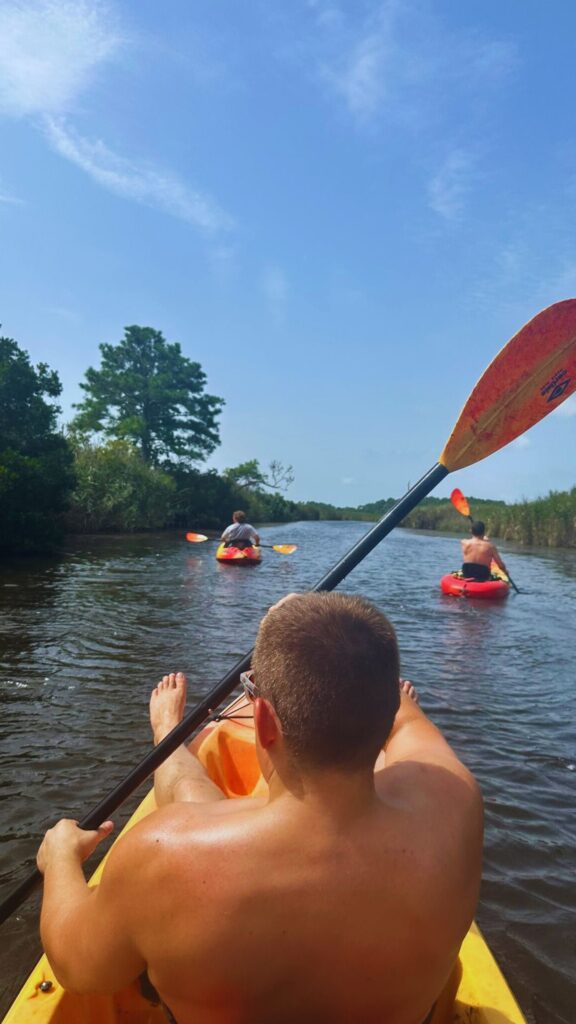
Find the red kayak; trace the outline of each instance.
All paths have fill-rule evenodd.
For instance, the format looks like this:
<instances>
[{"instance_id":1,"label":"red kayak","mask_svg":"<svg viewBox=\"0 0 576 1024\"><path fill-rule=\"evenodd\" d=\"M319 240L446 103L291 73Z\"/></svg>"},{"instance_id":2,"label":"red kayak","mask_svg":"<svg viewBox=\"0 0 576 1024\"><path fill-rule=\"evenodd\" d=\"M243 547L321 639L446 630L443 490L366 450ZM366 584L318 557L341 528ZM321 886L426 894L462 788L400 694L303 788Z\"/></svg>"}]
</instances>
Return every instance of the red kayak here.
<instances>
[{"instance_id":1,"label":"red kayak","mask_svg":"<svg viewBox=\"0 0 576 1024\"><path fill-rule=\"evenodd\" d=\"M442 592L449 595L473 598L488 599L500 599L506 597L510 590L510 584L504 573L493 563L491 567L491 579L481 582L472 578L465 578L460 570L444 575L440 582Z\"/></svg>"}]
</instances>

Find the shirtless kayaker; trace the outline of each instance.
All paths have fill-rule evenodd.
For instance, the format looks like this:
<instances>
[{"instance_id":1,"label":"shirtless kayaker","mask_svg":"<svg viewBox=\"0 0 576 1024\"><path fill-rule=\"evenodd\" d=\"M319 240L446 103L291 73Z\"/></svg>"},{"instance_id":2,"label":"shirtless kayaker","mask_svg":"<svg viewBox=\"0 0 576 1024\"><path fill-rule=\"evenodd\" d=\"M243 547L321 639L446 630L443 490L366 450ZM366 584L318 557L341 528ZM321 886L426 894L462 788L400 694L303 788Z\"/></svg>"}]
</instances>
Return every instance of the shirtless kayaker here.
<instances>
[{"instance_id":1,"label":"shirtless kayaker","mask_svg":"<svg viewBox=\"0 0 576 1024\"><path fill-rule=\"evenodd\" d=\"M474 521L470 528L472 536L461 541L463 562L462 567L463 576L482 582L489 580L491 576L491 566L492 560L507 576L507 569L495 546L485 536L485 524L481 521Z\"/></svg>"},{"instance_id":2,"label":"shirtless kayaker","mask_svg":"<svg viewBox=\"0 0 576 1024\"><path fill-rule=\"evenodd\" d=\"M265 797L226 799L191 751L182 745L155 773L155 793L160 808L138 824L113 847L99 887L89 890L80 864L113 827L109 821L97 832L82 832L74 822L63 820L47 833L37 857L45 881L41 926L43 944L60 983L75 992L113 992L146 971L174 1021L183 1024L417 1024L433 1020L433 1005L448 980L477 903L481 871L482 803L476 782L416 702L412 684L401 681L394 629L376 608L357 596L312 593L286 599L270 610L260 625L251 672L244 674L245 698L239 700L238 717L253 711L257 755L269 792ZM180 673L166 675L152 693L149 713L156 744L182 719L186 697L186 678Z\"/></svg>"}]
</instances>

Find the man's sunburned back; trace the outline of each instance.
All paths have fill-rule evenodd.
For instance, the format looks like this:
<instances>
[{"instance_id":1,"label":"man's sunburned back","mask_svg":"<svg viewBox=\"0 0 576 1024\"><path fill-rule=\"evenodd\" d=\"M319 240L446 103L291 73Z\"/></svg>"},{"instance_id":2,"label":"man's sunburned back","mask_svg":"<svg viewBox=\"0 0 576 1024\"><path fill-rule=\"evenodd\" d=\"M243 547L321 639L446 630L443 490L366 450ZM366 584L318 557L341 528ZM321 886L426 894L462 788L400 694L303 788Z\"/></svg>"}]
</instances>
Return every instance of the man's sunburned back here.
<instances>
[{"instance_id":1,"label":"man's sunburned back","mask_svg":"<svg viewBox=\"0 0 576 1024\"><path fill-rule=\"evenodd\" d=\"M288 795L263 806L254 801L226 801L214 806L182 804L165 808L138 829L139 867L128 889L150 893L145 901L132 902L127 890L125 912L154 984L180 1024L281 1024L294 1021L420 1024L447 979L476 904L479 869L471 870L470 858L480 860L481 826L477 792L463 769L460 778L438 766L404 763L387 768L376 777L379 797L359 809L356 819ZM142 844L149 847L150 857L143 856Z\"/></svg>"},{"instance_id":2,"label":"man's sunburned back","mask_svg":"<svg viewBox=\"0 0 576 1024\"><path fill-rule=\"evenodd\" d=\"M462 540L462 547L463 561L473 563L484 565L490 567L492 560L498 557L493 545L487 540L475 537Z\"/></svg>"}]
</instances>

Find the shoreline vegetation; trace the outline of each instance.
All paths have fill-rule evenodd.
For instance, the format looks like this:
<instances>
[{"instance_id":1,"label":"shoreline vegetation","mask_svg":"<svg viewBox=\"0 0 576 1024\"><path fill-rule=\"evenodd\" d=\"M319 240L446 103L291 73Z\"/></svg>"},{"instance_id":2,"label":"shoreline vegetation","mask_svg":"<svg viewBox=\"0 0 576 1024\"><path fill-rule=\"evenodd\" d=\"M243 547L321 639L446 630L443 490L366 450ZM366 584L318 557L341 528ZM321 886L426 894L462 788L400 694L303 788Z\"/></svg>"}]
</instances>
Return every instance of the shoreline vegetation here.
<instances>
[{"instance_id":1,"label":"shoreline vegetation","mask_svg":"<svg viewBox=\"0 0 576 1024\"><path fill-rule=\"evenodd\" d=\"M267 491L257 484L247 485L231 479L227 472L187 470L171 471L146 468L137 452L124 442L113 442L105 446L89 446L75 451L76 487L71 493L69 509L60 516L62 535L126 534L149 531L195 530L217 536L230 521L234 510L242 507L250 521L257 525L312 521L355 521L376 522L396 503L393 497L362 505L342 507L323 502L289 500L278 491ZM468 498L474 517L483 521L490 537L528 547L576 548L576 490L575 486L568 492L551 492L547 497L510 503L499 500ZM469 524L456 510L448 498L428 497L399 524L400 528L466 535Z\"/></svg>"},{"instance_id":2,"label":"shoreline vegetation","mask_svg":"<svg viewBox=\"0 0 576 1024\"><path fill-rule=\"evenodd\" d=\"M167 343L161 332L149 327L130 326L116 345L102 343L100 369L88 368L81 386L85 397L74 407L78 414L62 428L57 424L61 408L53 402L63 391L57 372L40 362L35 368L27 355L12 338L0 337L0 554L21 555L59 550L66 536L82 534L117 534L164 530L221 532L239 507L254 524L328 520L378 521L396 502L391 497L355 507L340 507L320 501L292 501L282 494L294 480L292 468L275 459L264 469L255 458L220 472L199 468L220 444L218 421L225 399L206 393L206 377L200 365L184 356L178 343ZM576 548L576 486L567 492L551 492L547 497L510 504L501 501L469 498L474 517L483 520L491 537L527 546ZM428 497L399 524L407 528L466 533L468 525L447 499Z\"/></svg>"}]
</instances>

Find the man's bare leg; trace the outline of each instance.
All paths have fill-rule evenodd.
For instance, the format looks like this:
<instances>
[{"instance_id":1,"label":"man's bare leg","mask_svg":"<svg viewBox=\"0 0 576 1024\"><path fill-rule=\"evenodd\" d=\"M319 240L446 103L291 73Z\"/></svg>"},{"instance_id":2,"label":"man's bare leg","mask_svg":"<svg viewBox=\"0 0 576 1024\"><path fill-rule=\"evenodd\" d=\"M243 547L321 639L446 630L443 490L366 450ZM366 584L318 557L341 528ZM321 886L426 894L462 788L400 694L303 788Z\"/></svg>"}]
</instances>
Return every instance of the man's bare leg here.
<instances>
[{"instance_id":1,"label":"man's bare leg","mask_svg":"<svg viewBox=\"0 0 576 1024\"><path fill-rule=\"evenodd\" d=\"M417 704L419 703L416 689L412 683L408 680L400 679L400 692L405 694ZM381 770L385 767L385 748L380 751L374 767L374 771L377 772Z\"/></svg>"},{"instance_id":2,"label":"man's bare leg","mask_svg":"<svg viewBox=\"0 0 576 1024\"><path fill-rule=\"evenodd\" d=\"M167 758L154 774L154 788L157 805L160 807L173 802L186 802L203 803L226 799L224 794L209 778L197 757L184 746L180 746L176 751ZM159 744L183 718L186 701L186 679L183 673L172 673L165 676L152 692L150 703L150 718L155 746Z\"/></svg>"}]
</instances>

